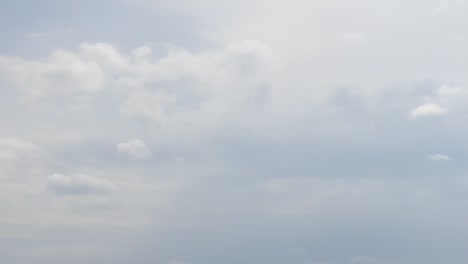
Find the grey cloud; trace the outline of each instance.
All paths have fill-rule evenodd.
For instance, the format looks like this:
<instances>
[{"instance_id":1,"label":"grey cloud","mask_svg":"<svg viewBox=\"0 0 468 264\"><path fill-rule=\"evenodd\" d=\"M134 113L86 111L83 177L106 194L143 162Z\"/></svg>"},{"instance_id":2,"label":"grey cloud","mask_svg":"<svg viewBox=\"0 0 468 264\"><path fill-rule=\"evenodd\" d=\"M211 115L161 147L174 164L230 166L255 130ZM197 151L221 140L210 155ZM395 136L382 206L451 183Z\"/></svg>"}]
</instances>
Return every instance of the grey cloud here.
<instances>
[{"instance_id":1,"label":"grey cloud","mask_svg":"<svg viewBox=\"0 0 468 264\"><path fill-rule=\"evenodd\" d=\"M113 192L117 190L117 186L109 180L101 179L83 174L64 175L55 173L49 176L47 180L47 189L59 195L79 195L100 194L104 194Z\"/></svg>"},{"instance_id":2,"label":"grey cloud","mask_svg":"<svg viewBox=\"0 0 468 264\"><path fill-rule=\"evenodd\" d=\"M49 153L44 152L42 148L36 144L15 138L6 138L4 139L0 139L0 180L5 180L13 182L20 182L25 179L30 179L34 176L44 172L51 163L51 159Z\"/></svg>"},{"instance_id":3,"label":"grey cloud","mask_svg":"<svg viewBox=\"0 0 468 264\"><path fill-rule=\"evenodd\" d=\"M82 2L17 0L6 3L0 11L0 109L0 172L8 177L0 177L0 263L151 263L236 264L240 263L343 264L419 264L462 263L466 258L467 231L466 214L468 155L466 116L467 59L465 30L467 5L459 1L348 1L184 0L176 5L160 1L99 0Z\"/></svg>"},{"instance_id":4,"label":"grey cloud","mask_svg":"<svg viewBox=\"0 0 468 264\"><path fill-rule=\"evenodd\" d=\"M443 154L434 154L429 156L429 159L433 161L448 161L452 159L448 156Z\"/></svg>"},{"instance_id":5,"label":"grey cloud","mask_svg":"<svg viewBox=\"0 0 468 264\"><path fill-rule=\"evenodd\" d=\"M136 158L147 158L151 156L152 154L148 147L145 144L145 143L138 139L133 139L128 141L119 143L117 145L117 151L119 152L126 153Z\"/></svg>"},{"instance_id":6,"label":"grey cloud","mask_svg":"<svg viewBox=\"0 0 468 264\"><path fill-rule=\"evenodd\" d=\"M8 139L4 139L0 140L0 162L15 162L22 158L35 157L41 155L41 149L36 145L29 142L22 141L15 138L10 138Z\"/></svg>"},{"instance_id":7,"label":"grey cloud","mask_svg":"<svg viewBox=\"0 0 468 264\"><path fill-rule=\"evenodd\" d=\"M194 131L215 126L212 120L229 119L233 122L241 122L244 115L258 110L256 106L263 105L268 101L270 86L267 73L275 59L272 51L265 45L258 41L244 41L231 44L223 49L215 49L195 54L179 48L170 48L167 55L157 58L151 56L151 49L145 45L128 54L120 53L113 46L103 43L90 44L86 43L81 44L77 51L58 50L45 60L30 60L6 57L2 57L0 63L0 75L25 94L28 98L43 104L44 108L56 107L71 114L84 112L91 113L100 103L116 107L123 117L141 118L167 128L172 134L182 126L192 126Z\"/></svg>"}]
</instances>

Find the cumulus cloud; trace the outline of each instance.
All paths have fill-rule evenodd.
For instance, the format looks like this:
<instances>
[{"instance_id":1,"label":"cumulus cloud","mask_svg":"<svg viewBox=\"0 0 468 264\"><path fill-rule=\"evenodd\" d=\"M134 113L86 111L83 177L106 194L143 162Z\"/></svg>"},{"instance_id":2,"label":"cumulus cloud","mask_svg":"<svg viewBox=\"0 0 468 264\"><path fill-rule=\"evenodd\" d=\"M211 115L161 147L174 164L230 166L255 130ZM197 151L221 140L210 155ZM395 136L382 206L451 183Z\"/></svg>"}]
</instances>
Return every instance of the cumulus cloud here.
<instances>
[{"instance_id":1,"label":"cumulus cloud","mask_svg":"<svg viewBox=\"0 0 468 264\"><path fill-rule=\"evenodd\" d=\"M56 50L46 59L30 59L0 56L0 78L7 81L26 98L33 98L35 103L51 98L58 102L65 101L60 111L82 109L93 110L91 105L100 103L112 105L122 117L140 120L157 125L167 130L172 130L167 134L192 128L193 135L197 135L196 130L214 129L224 126L228 123L242 123L248 121L251 113L260 111L270 98L271 90L269 71L274 68L278 61L272 49L260 41L254 40L246 40L228 44L222 48L207 49L201 52L193 52L173 46L162 46L157 54L148 46L141 46L129 52L121 52L108 43L83 43L75 50ZM97 101L104 92L107 99ZM58 104L47 104L50 109Z\"/></svg>"},{"instance_id":2,"label":"cumulus cloud","mask_svg":"<svg viewBox=\"0 0 468 264\"><path fill-rule=\"evenodd\" d=\"M461 86L444 84L437 88L434 94L425 98L431 100L431 103L427 103L419 106L413 109L410 113L410 117L413 119L430 116L434 116L443 115L448 113L448 108L454 108L453 113L463 111L464 107L463 107L465 99L468 94L468 90Z\"/></svg>"},{"instance_id":3,"label":"cumulus cloud","mask_svg":"<svg viewBox=\"0 0 468 264\"><path fill-rule=\"evenodd\" d=\"M208 50L197 54L172 46L166 48L167 55L160 57L152 56L152 49L147 46L141 46L127 54L119 51L107 43L82 43L77 50L58 50L52 53L48 58L40 60L31 60L14 57L0 56L0 76L8 81L18 88L34 95L56 92L64 93L73 91L86 92L95 92L101 90L108 84L120 86L129 86L133 88L144 88L149 84L154 84L160 81L173 81L190 78L195 78L207 83L225 81L232 81L241 74L244 78L257 74L259 63L272 61L274 55L271 49L259 41L250 40L233 43L224 48ZM226 92L222 87L199 87L199 89L215 89ZM190 86L184 88L190 91Z\"/></svg>"},{"instance_id":4,"label":"cumulus cloud","mask_svg":"<svg viewBox=\"0 0 468 264\"><path fill-rule=\"evenodd\" d=\"M148 148L144 142L138 139L132 139L128 141L120 143L117 144L117 151L119 152L128 154L136 158L147 158L151 156L152 154L149 148Z\"/></svg>"},{"instance_id":5,"label":"cumulus cloud","mask_svg":"<svg viewBox=\"0 0 468 264\"><path fill-rule=\"evenodd\" d=\"M433 161L448 161L452 159L449 156L441 154L433 154L434 155L430 155L428 158Z\"/></svg>"},{"instance_id":6,"label":"cumulus cloud","mask_svg":"<svg viewBox=\"0 0 468 264\"><path fill-rule=\"evenodd\" d=\"M56 173L49 176L47 180L47 189L52 192L58 195L79 195L100 194L104 194L112 192L118 190L115 184L109 180L101 179L91 176L79 173L70 175L65 175Z\"/></svg>"},{"instance_id":7,"label":"cumulus cloud","mask_svg":"<svg viewBox=\"0 0 468 264\"><path fill-rule=\"evenodd\" d=\"M209 50L201 53L191 53L185 50L173 48L168 56L152 63L148 62L136 64L132 79L142 87L152 86L159 89L142 89L130 92L123 104L122 112L129 116L149 120L164 127L173 127L180 123L206 127L212 125L216 120L216 126L223 125L222 119L235 122L238 116L242 116L247 112L254 111L267 102L270 88L265 72L270 68L274 60L273 52L269 47L258 41L245 41L231 44L225 48Z\"/></svg>"},{"instance_id":8,"label":"cumulus cloud","mask_svg":"<svg viewBox=\"0 0 468 264\"><path fill-rule=\"evenodd\" d=\"M443 107L438 104L432 103L429 103L422 105L412 110L410 114L411 118L418 118L426 116L430 116L443 115L447 113L447 109Z\"/></svg>"},{"instance_id":9,"label":"cumulus cloud","mask_svg":"<svg viewBox=\"0 0 468 264\"><path fill-rule=\"evenodd\" d=\"M95 92L103 88L105 76L102 70L96 62L85 58L82 53L76 53L60 50L54 52L50 57L44 60L27 60L18 58L0 57L0 76L1 76L23 92L28 96L34 98L42 97L50 93L63 94L78 92L85 93Z\"/></svg>"},{"instance_id":10,"label":"cumulus cloud","mask_svg":"<svg viewBox=\"0 0 468 264\"><path fill-rule=\"evenodd\" d=\"M61 5L33 18L36 28L48 33L55 26L73 25L78 27L71 37L25 38L23 24L31 21L16 14L32 14L31 5L11 4L5 9L8 28L0 57L0 119L3 134L35 139L55 159L33 174L28 170L0 180L0 233L12 234L0 241L0 263L59 262L73 263L104 262L119 259L124 262L164 263L172 258L203 263L305 263L309 257L329 263L382 263L381 258L396 259L406 257L416 264L438 262L430 253L448 255L451 263L462 263L467 254L458 245L466 242L465 202L463 163L450 161L450 170L428 170L429 150L452 149L453 157L464 148L465 87L468 83L463 22L468 16L439 17L432 13L436 1L346 1L241 1L185 0L178 5L146 0L102 1L89 5ZM14 170L27 167L21 161L39 152L11 140L0 147L0 158ZM400 116L414 119L443 114L451 114L440 128L433 122L405 122ZM126 158L151 158L150 148L158 151L158 162L120 162ZM443 0L452 12L463 14L461 0ZM93 40L97 35L116 44L86 42L70 48L76 40ZM87 226L82 229L66 228L72 220ZM80 14L110 14L82 20ZM70 107L83 102L88 107L73 112ZM75 138L103 138L89 144ZM81 171L89 174L50 174L55 172ZM348 91L332 102L341 86ZM139 233L117 226L138 226ZM144 25L171 25L172 30ZM21 219L29 228L23 228L16 219ZM27 256L33 252L43 258ZM150 43L139 47L134 43ZM185 162L173 158L185 157Z\"/></svg>"}]
</instances>

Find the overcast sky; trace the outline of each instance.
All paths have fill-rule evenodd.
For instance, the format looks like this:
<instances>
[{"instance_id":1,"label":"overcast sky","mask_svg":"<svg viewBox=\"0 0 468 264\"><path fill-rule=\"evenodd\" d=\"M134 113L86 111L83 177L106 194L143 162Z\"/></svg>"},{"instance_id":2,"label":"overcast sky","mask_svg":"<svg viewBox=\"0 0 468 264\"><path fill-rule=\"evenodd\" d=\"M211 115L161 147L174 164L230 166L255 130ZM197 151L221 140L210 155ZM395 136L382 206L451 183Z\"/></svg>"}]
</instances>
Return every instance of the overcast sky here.
<instances>
[{"instance_id":1,"label":"overcast sky","mask_svg":"<svg viewBox=\"0 0 468 264\"><path fill-rule=\"evenodd\" d=\"M264 0L92 0L72 1L0 0L0 264L128 264L415 264L466 263L468 256L468 121L468 2L460 0L294 0L290 1Z\"/></svg>"}]
</instances>

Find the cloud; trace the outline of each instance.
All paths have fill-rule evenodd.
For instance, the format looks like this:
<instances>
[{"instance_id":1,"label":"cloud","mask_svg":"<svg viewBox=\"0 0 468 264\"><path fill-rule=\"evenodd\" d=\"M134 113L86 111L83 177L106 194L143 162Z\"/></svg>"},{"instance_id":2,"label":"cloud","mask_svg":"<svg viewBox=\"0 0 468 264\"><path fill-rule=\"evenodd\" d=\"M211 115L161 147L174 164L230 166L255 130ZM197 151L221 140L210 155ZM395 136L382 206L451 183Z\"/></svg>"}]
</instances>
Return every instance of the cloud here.
<instances>
[{"instance_id":1,"label":"cloud","mask_svg":"<svg viewBox=\"0 0 468 264\"><path fill-rule=\"evenodd\" d=\"M459 113L465 110L464 106L464 102L468 94L468 90L461 86L443 84L437 88L434 94L426 97L426 100L432 101L432 103L427 103L419 106L413 109L410 113L410 117L413 119L430 116L444 115L448 113L448 108L453 108L453 113Z\"/></svg>"},{"instance_id":2,"label":"cloud","mask_svg":"<svg viewBox=\"0 0 468 264\"><path fill-rule=\"evenodd\" d=\"M167 56L153 62L145 62L137 63L127 81L131 80L142 88L149 87L155 87L151 89L141 89L131 91L123 104L123 113L129 116L148 120L165 127L172 127L182 123L206 127L212 125L216 120L218 125L224 124L219 119L230 119L232 123L246 112L254 111L268 100L270 87L265 72L273 64L274 56L272 50L261 42L252 40L233 43L222 49L214 49L194 54L182 49L172 48Z\"/></svg>"},{"instance_id":3,"label":"cloud","mask_svg":"<svg viewBox=\"0 0 468 264\"><path fill-rule=\"evenodd\" d=\"M39 147L29 142L19 140L15 138L10 138L6 139L0 140L0 162L4 161L5 162L14 162L18 161L22 158L28 158L35 156L39 156L41 151Z\"/></svg>"},{"instance_id":4,"label":"cloud","mask_svg":"<svg viewBox=\"0 0 468 264\"><path fill-rule=\"evenodd\" d=\"M64 175L55 173L49 176L47 180L47 189L52 192L58 195L81 195L100 194L104 194L116 191L117 189L116 185L109 180L101 179L91 176L79 173L71 175Z\"/></svg>"},{"instance_id":5,"label":"cloud","mask_svg":"<svg viewBox=\"0 0 468 264\"><path fill-rule=\"evenodd\" d=\"M190 130L193 137L207 135L207 131L216 131L232 124L236 125L249 123L256 113L260 113L271 98L270 70L278 65L278 60L270 47L257 40L245 40L228 44L224 47L207 49L199 52L194 52L173 46L161 46L156 53L148 46L144 45L128 52L119 51L113 45L106 43L81 43L76 50L55 50L49 57L42 59L30 59L0 56L0 78L6 81L25 98L30 100L25 102L41 103L47 109L63 114L81 112L84 108L88 114L105 107L119 114L119 118L131 119L145 122L162 128L162 132L170 136Z\"/></svg>"},{"instance_id":6,"label":"cloud","mask_svg":"<svg viewBox=\"0 0 468 264\"><path fill-rule=\"evenodd\" d=\"M133 139L126 142L124 142L117 144L117 148L118 152L125 153L130 155L136 158L147 158L151 156L152 154L149 148L146 146L144 142L138 139Z\"/></svg>"},{"instance_id":7,"label":"cloud","mask_svg":"<svg viewBox=\"0 0 468 264\"><path fill-rule=\"evenodd\" d=\"M0 56L0 76L11 83L15 87L33 95L44 95L52 93L68 93L72 92L91 93L100 91L108 85L121 87L142 88L149 84L156 84L162 81L175 81L190 78L196 78L203 82L214 84L223 81L233 81L240 73L247 81L249 76L253 76L257 73L259 64L262 60L271 62L274 56L272 50L260 41L251 40L232 43L223 49L210 49L197 54L172 46L164 48L167 54L161 57L155 57L150 46L141 46L127 54L120 52L108 43L81 43L77 50L56 50L47 58L40 60L31 60L14 57ZM220 92L222 87L205 87L209 89L216 89ZM190 90L190 86L184 89Z\"/></svg>"},{"instance_id":8,"label":"cloud","mask_svg":"<svg viewBox=\"0 0 468 264\"><path fill-rule=\"evenodd\" d=\"M46 153L44 153L38 145L22 140L15 138L0 139L0 179L4 179L19 180L32 175L39 173L39 170L47 166L48 166L48 159Z\"/></svg>"},{"instance_id":9,"label":"cloud","mask_svg":"<svg viewBox=\"0 0 468 264\"><path fill-rule=\"evenodd\" d=\"M433 154L434 155L430 155L428 158L433 161L448 161L452 159L449 156L441 154Z\"/></svg>"},{"instance_id":10,"label":"cloud","mask_svg":"<svg viewBox=\"0 0 468 264\"><path fill-rule=\"evenodd\" d=\"M436 95L434 99L442 105L446 105L454 108L456 112L460 113L466 110L466 106L465 102L468 97L468 89L462 86L452 85L447 85L445 84L440 86L437 90Z\"/></svg>"},{"instance_id":11,"label":"cloud","mask_svg":"<svg viewBox=\"0 0 468 264\"><path fill-rule=\"evenodd\" d=\"M418 118L426 116L430 116L443 115L447 113L447 109L444 108L437 104L433 103L429 103L422 105L412 110L410 114L411 118Z\"/></svg>"},{"instance_id":12,"label":"cloud","mask_svg":"<svg viewBox=\"0 0 468 264\"><path fill-rule=\"evenodd\" d=\"M172 258L207 264L264 263L305 263L309 258L337 264L351 263L353 255L372 256L355 258L353 262L370 263L385 259L409 258L413 264L436 264L441 253L452 263L462 263L468 256L459 246L468 240L465 212L466 184L463 162L442 162L451 166L430 166L429 155L448 149L455 160L463 158L466 108L464 87L468 84L466 38L461 38L468 16L439 17L432 13L436 1L357 1L335 0L326 1L208 0L184 0L178 5L149 0L91 1L86 4L57 4L47 0L40 14L17 0L0 11L9 21L0 56L0 137L13 135L18 141L33 140L44 154L11 141L0 147L0 156L12 177L0 178L0 233L9 235L0 240L0 263L107 263L116 262L164 263ZM55 27L77 27L73 35L53 34L46 37L22 37L31 23L37 31L50 32ZM407 122L414 109L417 121L431 115L451 113L440 122ZM23 161L45 154L53 156L53 162L43 162L39 170ZM464 5L448 0L448 7L461 15ZM30 252L44 252L39 259L29 256ZM341 88L345 90L333 103L334 97ZM96 39L113 41L109 43L95 43Z\"/></svg>"},{"instance_id":13,"label":"cloud","mask_svg":"<svg viewBox=\"0 0 468 264\"><path fill-rule=\"evenodd\" d=\"M104 87L105 76L100 66L95 62L84 57L84 54L86 46L83 46L80 53L76 53L60 50L55 52L48 58L42 61L26 60L18 58L0 57L0 76L1 76L27 95L28 97L36 99L51 94L88 93L96 92Z\"/></svg>"},{"instance_id":14,"label":"cloud","mask_svg":"<svg viewBox=\"0 0 468 264\"><path fill-rule=\"evenodd\" d=\"M466 89L460 86L452 86L444 84L445 85L440 86L437 91L437 95L440 97L451 96L458 96L464 94L466 94Z\"/></svg>"}]
</instances>

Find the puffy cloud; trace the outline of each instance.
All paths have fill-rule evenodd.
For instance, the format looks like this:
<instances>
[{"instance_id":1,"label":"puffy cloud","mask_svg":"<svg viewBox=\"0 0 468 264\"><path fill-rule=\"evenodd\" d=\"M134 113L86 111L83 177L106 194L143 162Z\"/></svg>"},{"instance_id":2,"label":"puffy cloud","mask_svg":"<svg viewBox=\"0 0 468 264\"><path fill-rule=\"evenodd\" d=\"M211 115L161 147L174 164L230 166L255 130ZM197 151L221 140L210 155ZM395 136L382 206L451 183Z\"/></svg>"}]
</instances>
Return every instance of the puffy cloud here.
<instances>
[{"instance_id":1,"label":"puffy cloud","mask_svg":"<svg viewBox=\"0 0 468 264\"><path fill-rule=\"evenodd\" d=\"M210 50L197 54L193 54L184 50L173 48L167 56L155 62L137 63L133 75L131 83L139 82L140 87L153 87L153 89L143 89L130 92L123 106L123 112L131 116L143 118L164 126L174 126L174 120L178 122L206 125L216 120L234 115L242 115L242 113L265 103L269 96L269 85L265 72L271 67L268 63L272 61L274 57L270 48L258 41L245 41L232 44L223 49Z\"/></svg>"},{"instance_id":2,"label":"puffy cloud","mask_svg":"<svg viewBox=\"0 0 468 264\"><path fill-rule=\"evenodd\" d=\"M120 143L117 144L117 148L118 152L125 153L130 155L136 158L147 158L151 156L152 154L150 150L145 144L144 142L138 139L132 139L128 141Z\"/></svg>"},{"instance_id":3,"label":"puffy cloud","mask_svg":"<svg viewBox=\"0 0 468 264\"><path fill-rule=\"evenodd\" d=\"M118 190L115 184L109 180L101 179L91 176L83 174L64 175L55 173L49 176L47 180L47 189L56 194L61 195L80 195L99 194L103 194L112 192Z\"/></svg>"},{"instance_id":4,"label":"puffy cloud","mask_svg":"<svg viewBox=\"0 0 468 264\"><path fill-rule=\"evenodd\" d=\"M394 259L409 257L412 263L436 263L441 251L454 263L463 262L467 254L457 246L466 242L465 200L466 184L461 161L448 168L427 168L429 149L450 149L454 158L463 156L465 130L463 87L467 86L465 40L461 37L467 16L441 18L433 15L434 1L296 1L240 1L185 0L179 5L144 0L104 1L77 6L73 13L60 12L71 5L60 5L52 14L33 17L36 27L47 32L50 25L76 25L76 32L70 37L23 38L35 42L14 44L10 37L24 35L22 23L10 23L0 59L0 99L3 133L38 139L45 150L52 150L57 160L43 172L1 184L0 232L11 234L0 243L6 245L0 263L58 263L111 262L118 258L127 262L164 263L174 257L201 263L305 263L308 257L340 264L353 262L350 257L357 254ZM101 194L122 185L113 195L93 195L60 199L52 195L44 195L44 176L56 171L84 171L87 175L52 174L47 184L49 191L58 194ZM416 118L449 111L452 115L436 128L432 122L407 122L403 120L414 108ZM112 40L116 44L84 43L75 49L57 50L46 58L34 52L70 46L71 42L95 38ZM148 145L158 150L158 159L153 162L124 162L117 152L146 158ZM28 156L17 147L4 146L2 158L15 167L27 167L11 161ZM104 143L66 145L67 137L103 138ZM76 101L88 104L89 114L70 114L68 110ZM338 88L351 87L341 98L341 106L330 102ZM142 237L117 227L136 222ZM158 43L166 41L172 45L145 45L129 51L136 43ZM26 256L32 251L50 253L41 259ZM369 263L380 261L367 257L355 257L354 262ZM291 254L286 248L303 248L307 255ZM139 135L146 141L140 145L125 140ZM38 99L33 104L17 98L19 94ZM33 14L27 5L17 5L22 14ZM463 13L455 1L448 0L450 9ZM91 14L90 19L75 21L77 14ZM5 11L15 18L14 1ZM111 181L94 177L88 175L112 175ZM80 223L85 229L70 228L70 222ZM145 11L132 6L147 1ZM436 110L422 107L422 103L433 103ZM32 228L25 229L18 225L18 218ZM461 177L435 177L453 172ZM185 162L174 162L174 157L185 157ZM150 25L171 25L172 30ZM440 79L448 85L436 89ZM15 251L18 259L9 259ZM121 8L124 1L130 8ZM233 41L252 38L259 40Z\"/></svg>"},{"instance_id":5,"label":"puffy cloud","mask_svg":"<svg viewBox=\"0 0 468 264\"><path fill-rule=\"evenodd\" d=\"M48 58L35 60L0 56L0 77L7 81L29 98L34 98L38 103L42 99L53 98L54 104L45 104L47 109L56 108L65 113L83 109L89 112L95 111L100 105L109 107L113 111L120 113L121 117L146 121L162 128L170 134L192 128L194 135L199 135L198 131L220 128L228 124L245 123L252 116L248 114L259 112L268 101L271 95L270 70L276 67L278 60L270 47L259 41L249 40L232 43L223 48L208 49L197 53L172 46L161 46L156 54L147 46L141 46L130 52L121 52L108 43L83 43L75 50L59 50L52 53Z\"/></svg>"},{"instance_id":6,"label":"puffy cloud","mask_svg":"<svg viewBox=\"0 0 468 264\"><path fill-rule=\"evenodd\" d=\"M434 155L430 155L428 158L433 161L448 161L452 159L449 156L441 154L433 154Z\"/></svg>"},{"instance_id":7,"label":"puffy cloud","mask_svg":"<svg viewBox=\"0 0 468 264\"><path fill-rule=\"evenodd\" d=\"M74 92L87 93L94 92L102 89L105 80L105 76L99 65L94 61L86 59L79 53L77 54L71 52L59 50L55 52L48 58L42 61L26 60L18 58L0 57L0 75L29 96L33 98L41 97L51 93L65 94Z\"/></svg>"},{"instance_id":8,"label":"puffy cloud","mask_svg":"<svg viewBox=\"0 0 468 264\"><path fill-rule=\"evenodd\" d=\"M143 88L147 85L156 83L160 81L173 81L190 78L194 78L206 82L232 81L240 75L246 77L255 75L259 69L257 65L263 61L270 63L274 56L272 50L264 44L258 41L251 40L233 43L222 49L214 49L195 54L183 49L172 47L163 48L162 52L167 52L166 56L158 57L152 56L152 49L147 46L138 47L129 54L121 53L108 43L82 43L76 51L60 50L53 52L48 58L40 60L30 60L13 57L0 56L0 76L12 83L14 86L34 95L50 92L59 92L64 93L72 91L87 92L95 92L104 88L106 84L121 85L129 85L132 89ZM209 89L216 89L221 92L223 87L205 87ZM189 90L189 86L184 88Z\"/></svg>"},{"instance_id":9,"label":"puffy cloud","mask_svg":"<svg viewBox=\"0 0 468 264\"><path fill-rule=\"evenodd\" d=\"M419 106L413 109L410 113L410 117L413 119L429 116L434 116L447 114L449 108L453 109L453 113L460 113L466 110L464 102L468 94L468 90L461 86L443 84L437 88L435 92L430 96L425 97L426 100L430 100L432 103L427 103Z\"/></svg>"},{"instance_id":10,"label":"puffy cloud","mask_svg":"<svg viewBox=\"0 0 468 264\"><path fill-rule=\"evenodd\" d=\"M428 103L423 105L422 105L412 110L410 114L411 118L418 118L426 116L431 116L442 115L447 113L447 109L443 107L442 107L438 104L432 103Z\"/></svg>"}]
</instances>

